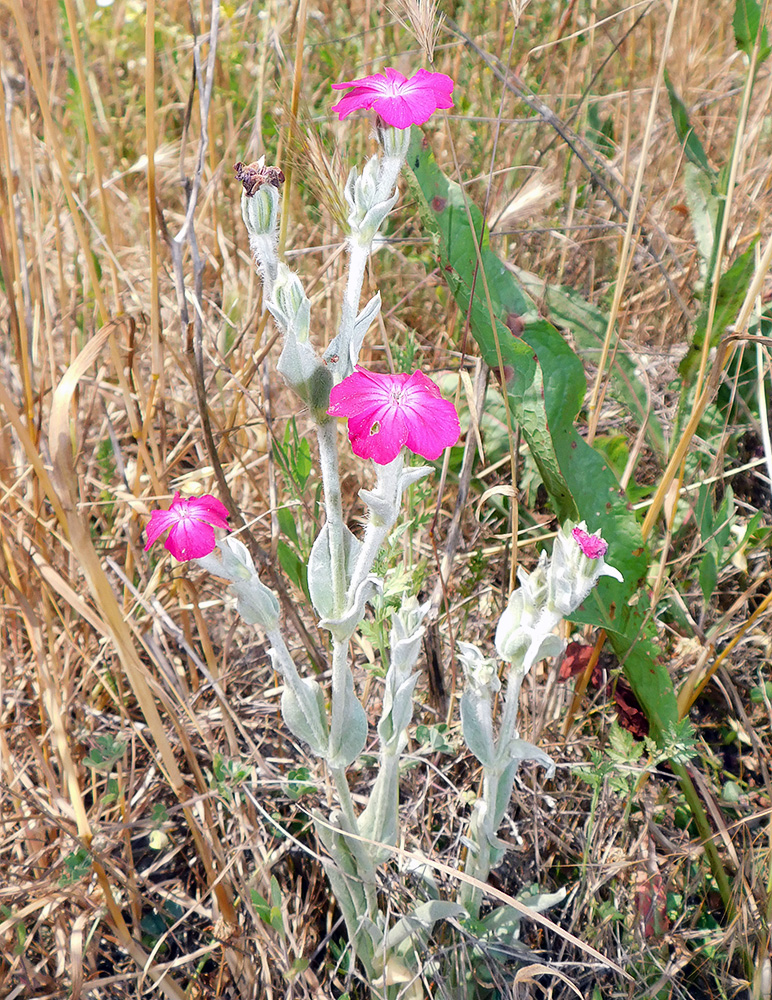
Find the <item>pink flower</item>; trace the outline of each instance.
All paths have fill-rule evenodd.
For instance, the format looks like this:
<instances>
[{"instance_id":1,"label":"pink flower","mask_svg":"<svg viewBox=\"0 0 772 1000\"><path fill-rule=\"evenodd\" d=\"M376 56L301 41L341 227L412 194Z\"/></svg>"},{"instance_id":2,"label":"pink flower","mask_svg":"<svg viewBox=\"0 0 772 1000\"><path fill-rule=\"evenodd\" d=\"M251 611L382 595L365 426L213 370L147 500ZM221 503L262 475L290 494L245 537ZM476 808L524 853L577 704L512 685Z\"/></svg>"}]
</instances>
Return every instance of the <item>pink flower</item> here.
<instances>
[{"instance_id":1,"label":"pink flower","mask_svg":"<svg viewBox=\"0 0 772 1000\"><path fill-rule=\"evenodd\" d=\"M438 109L447 109L454 106L451 98L454 82L449 76L420 69L409 80L393 68L386 68L385 74L376 74L350 82L333 84L333 89L354 88L331 109L339 114L340 121L355 110L371 108L388 124L399 129L407 129L411 124L422 125Z\"/></svg>"},{"instance_id":2,"label":"pink flower","mask_svg":"<svg viewBox=\"0 0 772 1000\"><path fill-rule=\"evenodd\" d=\"M152 512L150 521L146 529L147 537L146 552L166 529L171 529L164 546L180 562L207 555L215 549L215 538L213 526L228 529L227 519L229 515L224 505L213 496L207 495L197 498L182 499L180 492L176 492L168 511L156 510Z\"/></svg>"},{"instance_id":3,"label":"pink flower","mask_svg":"<svg viewBox=\"0 0 772 1000\"><path fill-rule=\"evenodd\" d=\"M353 451L362 458L372 458L377 464L386 465L395 459L404 445L417 454L429 460L436 460L444 449L456 443L460 434L459 420L454 405L443 398L437 385L420 371L391 375L370 372L357 365L355 371L331 389L329 415L349 418L348 432Z\"/></svg>"},{"instance_id":4,"label":"pink flower","mask_svg":"<svg viewBox=\"0 0 772 1000\"><path fill-rule=\"evenodd\" d=\"M598 559L605 556L608 548L607 542L601 538L599 533L591 534L579 527L574 527L571 532L573 537L578 544L582 552L587 558L594 559Z\"/></svg>"}]
</instances>

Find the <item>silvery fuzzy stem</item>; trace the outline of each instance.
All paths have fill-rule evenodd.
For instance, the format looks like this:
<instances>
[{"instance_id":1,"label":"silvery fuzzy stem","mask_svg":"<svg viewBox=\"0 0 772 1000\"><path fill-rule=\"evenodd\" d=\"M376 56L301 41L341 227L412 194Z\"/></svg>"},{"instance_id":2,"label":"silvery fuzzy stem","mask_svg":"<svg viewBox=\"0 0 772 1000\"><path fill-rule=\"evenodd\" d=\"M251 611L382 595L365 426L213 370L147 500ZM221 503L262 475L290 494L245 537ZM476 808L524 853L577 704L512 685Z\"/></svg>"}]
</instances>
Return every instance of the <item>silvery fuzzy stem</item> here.
<instances>
[{"instance_id":1,"label":"silvery fuzzy stem","mask_svg":"<svg viewBox=\"0 0 772 1000\"><path fill-rule=\"evenodd\" d=\"M387 155L381 158L380 165L378 183L378 190L379 196L384 200L390 197L395 191L400 173L406 157L392 156Z\"/></svg>"},{"instance_id":2,"label":"silvery fuzzy stem","mask_svg":"<svg viewBox=\"0 0 772 1000\"><path fill-rule=\"evenodd\" d=\"M328 418L325 422L316 424L326 517L329 530L335 617L341 616L346 607L346 579L342 505L337 442L337 420Z\"/></svg>"},{"instance_id":3,"label":"silvery fuzzy stem","mask_svg":"<svg viewBox=\"0 0 772 1000\"><path fill-rule=\"evenodd\" d=\"M491 768L484 768L482 796L475 805L470 828L470 838L474 840L476 848L476 854L469 848L464 868L465 873L482 882L486 882L491 870L491 861L492 847L497 831L493 829L492 816L492 808L498 794L498 788L502 775ZM482 897L482 890L463 881L459 894L459 900L467 909L471 916L478 918Z\"/></svg>"},{"instance_id":4,"label":"silvery fuzzy stem","mask_svg":"<svg viewBox=\"0 0 772 1000\"><path fill-rule=\"evenodd\" d=\"M275 235L255 235L250 232L249 237L250 247L263 283L263 311L267 304L272 298L278 270L278 256Z\"/></svg>"},{"instance_id":5,"label":"silvery fuzzy stem","mask_svg":"<svg viewBox=\"0 0 772 1000\"><path fill-rule=\"evenodd\" d=\"M351 603L360 584L364 581L371 569L380 548L396 520L401 496L400 481L403 468L403 454L401 450L396 458L387 465L377 465L377 484L372 496L378 503L379 511L372 506L361 549L349 584L347 604Z\"/></svg>"},{"instance_id":6,"label":"silvery fuzzy stem","mask_svg":"<svg viewBox=\"0 0 772 1000\"><path fill-rule=\"evenodd\" d=\"M358 349L355 343L355 327L366 268L372 245L372 239L361 243L353 234L348 241L349 256L347 281L342 303L339 331L325 352L324 359L336 383L351 374L358 357Z\"/></svg>"},{"instance_id":7,"label":"silvery fuzzy stem","mask_svg":"<svg viewBox=\"0 0 772 1000\"><path fill-rule=\"evenodd\" d=\"M340 746L343 734L348 721L346 717L347 689L348 675L351 669L348 662L349 640L340 640L334 637L333 641L332 662L331 704L330 731L330 744L331 751Z\"/></svg>"},{"instance_id":8,"label":"silvery fuzzy stem","mask_svg":"<svg viewBox=\"0 0 772 1000\"><path fill-rule=\"evenodd\" d=\"M348 243L349 255L349 263L347 283L344 295L339 333L345 333L345 338L348 342L353 336L354 323L358 312L362 288L368 259L370 254L372 242L363 245L350 238Z\"/></svg>"},{"instance_id":9,"label":"silvery fuzzy stem","mask_svg":"<svg viewBox=\"0 0 772 1000\"><path fill-rule=\"evenodd\" d=\"M509 749L512 740L517 738L517 718L521 685L526 672L521 663L513 663L508 674L507 690L498 728L498 737L495 742L495 759L491 765L483 765L483 785L481 797L476 804L470 828L470 838L476 843L476 853L469 851L465 866L466 873L485 883L491 871L498 828L511 798L514 776ZM464 882L460 892L460 901L474 917L478 916L482 898L482 891ZM493 723L491 702L487 702L491 727ZM501 799L506 794L506 802L502 804ZM506 783L510 786L504 789L501 783Z\"/></svg>"},{"instance_id":10,"label":"silvery fuzzy stem","mask_svg":"<svg viewBox=\"0 0 772 1000\"><path fill-rule=\"evenodd\" d=\"M499 748L505 745L510 736L517 737L518 733L516 726L520 692L525 673L523 669L513 664L508 675L507 689L499 729Z\"/></svg>"},{"instance_id":11,"label":"silvery fuzzy stem","mask_svg":"<svg viewBox=\"0 0 772 1000\"><path fill-rule=\"evenodd\" d=\"M369 853L368 846L353 837L346 839L357 865L357 872L361 880L367 901L368 913L358 915L374 920L378 912L378 907L375 878L375 871ZM346 823L353 833L359 834L359 825L354 809L349 787L344 768L329 767L329 772L332 778Z\"/></svg>"}]
</instances>

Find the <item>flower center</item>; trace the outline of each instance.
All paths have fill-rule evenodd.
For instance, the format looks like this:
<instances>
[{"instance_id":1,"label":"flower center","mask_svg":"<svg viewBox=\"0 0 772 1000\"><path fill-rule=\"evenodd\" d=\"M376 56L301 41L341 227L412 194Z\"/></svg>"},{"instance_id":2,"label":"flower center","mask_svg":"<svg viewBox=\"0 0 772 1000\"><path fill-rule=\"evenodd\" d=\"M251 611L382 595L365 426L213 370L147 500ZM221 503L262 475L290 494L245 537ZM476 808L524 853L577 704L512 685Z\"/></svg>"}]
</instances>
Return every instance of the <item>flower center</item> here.
<instances>
[{"instance_id":1,"label":"flower center","mask_svg":"<svg viewBox=\"0 0 772 1000\"><path fill-rule=\"evenodd\" d=\"M392 404L397 406L401 403L402 393L402 388L399 386L393 386L390 391L390 400Z\"/></svg>"}]
</instances>

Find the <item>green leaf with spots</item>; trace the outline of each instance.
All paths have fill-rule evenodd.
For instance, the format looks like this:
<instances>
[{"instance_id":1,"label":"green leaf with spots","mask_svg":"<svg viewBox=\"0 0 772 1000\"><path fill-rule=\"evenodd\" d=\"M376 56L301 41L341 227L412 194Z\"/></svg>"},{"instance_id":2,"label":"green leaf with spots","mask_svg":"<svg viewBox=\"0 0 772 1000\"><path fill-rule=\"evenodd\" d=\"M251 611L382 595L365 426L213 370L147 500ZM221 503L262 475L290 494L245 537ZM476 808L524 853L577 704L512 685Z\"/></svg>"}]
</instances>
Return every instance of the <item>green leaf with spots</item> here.
<instances>
[{"instance_id":1,"label":"green leaf with spots","mask_svg":"<svg viewBox=\"0 0 772 1000\"><path fill-rule=\"evenodd\" d=\"M466 203L462 189L439 170L428 147L415 135L407 158L415 177L414 189L425 224L434 237L443 275L464 317L468 316L471 329L484 361L504 379L512 415L519 425L560 519L576 518L577 510L556 461L545 409L540 375L533 353L520 337L527 319L538 320L538 314L532 302L521 290L502 261L490 249L479 209ZM478 269L477 242L480 246L482 269Z\"/></svg>"},{"instance_id":2,"label":"green leaf with spots","mask_svg":"<svg viewBox=\"0 0 772 1000\"><path fill-rule=\"evenodd\" d=\"M639 524L604 457L581 438L574 425L587 389L582 364L553 325L538 316L538 311L513 274L489 247L480 210L465 201L461 187L444 176L420 139L412 144L407 160L415 176L414 190L425 224L434 237L442 272L463 314L470 317L470 327L484 359L495 371L504 368L509 401L560 520L585 519L591 531L601 527L609 544L608 561L625 576L622 584L605 577L573 618L605 630L657 738L678 717L674 686L653 642L656 634L648 612L645 585L649 562ZM475 246L475 232L480 246L481 269Z\"/></svg>"}]
</instances>

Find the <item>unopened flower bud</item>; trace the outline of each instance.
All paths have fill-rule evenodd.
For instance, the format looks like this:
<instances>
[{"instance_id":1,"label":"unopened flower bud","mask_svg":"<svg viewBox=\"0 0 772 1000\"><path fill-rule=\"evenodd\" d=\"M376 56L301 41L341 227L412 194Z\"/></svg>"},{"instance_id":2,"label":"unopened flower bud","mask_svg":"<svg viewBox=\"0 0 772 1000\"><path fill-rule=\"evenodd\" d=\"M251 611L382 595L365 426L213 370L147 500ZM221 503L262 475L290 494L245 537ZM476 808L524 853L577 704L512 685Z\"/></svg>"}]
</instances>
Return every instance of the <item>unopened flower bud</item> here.
<instances>
[{"instance_id":1,"label":"unopened flower bud","mask_svg":"<svg viewBox=\"0 0 772 1000\"><path fill-rule=\"evenodd\" d=\"M583 603L601 576L609 576L621 582L623 578L621 573L615 568L606 564L605 557L608 546L599 533L588 534L586 522L582 521L576 527L569 522L562 526L556 538L548 575L549 606L563 617L570 615Z\"/></svg>"},{"instance_id":2,"label":"unopened flower bud","mask_svg":"<svg viewBox=\"0 0 772 1000\"><path fill-rule=\"evenodd\" d=\"M394 184L384 185L381 175L382 170L381 160L375 155L366 164L361 175L357 174L356 168L352 168L345 186L344 194L350 208L348 219L352 240L365 246L371 242L397 201L398 194L394 189Z\"/></svg>"},{"instance_id":3,"label":"unopened flower bud","mask_svg":"<svg viewBox=\"0 0 772 1000\"><path fill-rule=\"evenodd\" d=\"M480 649L471 643L459 641L457 645L458 651L458 657L461 662L467 682L478 695L485 695L489 696L499 690L501 685L499 680L496 660L485 656Z\"/></svg>"},{"instance_id":4,"label":"unopened flower bud","mask_svg":"<svg viewBox=\"0 0 772 1000\"><path fill-rule=\"evenodd\" d=\"M272 300L269 304L269 309L287 334L292 333L301 344L308 340L310 328L310 301L306 295L299 277L283 262L279 262Z\"/></svg>"}]
</instances>

